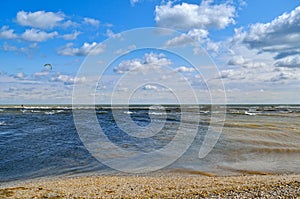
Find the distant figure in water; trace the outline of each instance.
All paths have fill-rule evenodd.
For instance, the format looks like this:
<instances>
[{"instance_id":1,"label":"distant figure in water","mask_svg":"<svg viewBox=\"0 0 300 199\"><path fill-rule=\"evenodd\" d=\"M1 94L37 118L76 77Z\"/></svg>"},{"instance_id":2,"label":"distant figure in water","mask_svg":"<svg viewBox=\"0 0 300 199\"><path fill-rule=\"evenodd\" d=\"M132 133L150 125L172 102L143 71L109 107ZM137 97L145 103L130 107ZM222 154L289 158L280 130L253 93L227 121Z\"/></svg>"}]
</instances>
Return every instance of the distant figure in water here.
<instances>
[{"instance_id":1,"label":"distant figure in water","mask_svg":"<svg viewBox=\"0 0 300 199\"><path fill-rule=\"evenodd\" d=\"M23 103L21 106L22 110L24 107Z\"/></svg>"}]
</instances>

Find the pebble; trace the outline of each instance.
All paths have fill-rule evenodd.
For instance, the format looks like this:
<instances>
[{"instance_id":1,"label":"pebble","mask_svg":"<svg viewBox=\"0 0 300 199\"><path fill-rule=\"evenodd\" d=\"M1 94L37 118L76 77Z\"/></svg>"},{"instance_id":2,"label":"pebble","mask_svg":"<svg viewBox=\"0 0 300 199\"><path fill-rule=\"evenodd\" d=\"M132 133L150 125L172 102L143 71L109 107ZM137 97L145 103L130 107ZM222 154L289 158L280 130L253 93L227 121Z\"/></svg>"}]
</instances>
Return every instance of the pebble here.
<instances>
[{"instance_id":1,"label":"pebble","mask_svg":"<svg viewBox=\"0 0 300 199\"><path fill-rule=\"evenodd\" d=\"M164 176L97 176L69 177L50 179L44 179L20 182L12 184L2 184L0 188L0 198L92 198L182 198L300 198L300 175L270 175L218 177L206 177L190 175L176 176L171 176L168 175Z\"/></svg>"}]
</instances>

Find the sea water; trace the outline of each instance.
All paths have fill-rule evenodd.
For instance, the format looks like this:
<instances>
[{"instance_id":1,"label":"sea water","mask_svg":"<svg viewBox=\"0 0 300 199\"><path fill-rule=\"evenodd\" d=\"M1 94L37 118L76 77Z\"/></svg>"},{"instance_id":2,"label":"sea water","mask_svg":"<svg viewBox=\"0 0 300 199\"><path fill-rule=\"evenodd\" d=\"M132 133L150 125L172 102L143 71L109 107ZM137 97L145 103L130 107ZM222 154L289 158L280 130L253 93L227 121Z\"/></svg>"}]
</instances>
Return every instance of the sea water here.
<instances>
[{"instance_id":1,"label":"sea water","mask_svg":"<svg viewBox=\"0 0 300 199\"><path fill-rule=\"evenodd\" d=\"M176 157L170 165L163 167L159 170L149 174L162 173L182 173L216 175L260 174L271 173L300 173L300 127L299 123L300 115L300 106L294 105L227 105L225 120L222 130L217 142L209 154L199 159L199 150L204 140L211 122L212 111L211 106L185 106L185 112L191 119L183 121L181 108L175 105L155 106L141 105L128 108L121 106L102 106L82 106L80 110L94 110L98 123L108 140L116 146L126 151L134 153L149 153L153 151L162 149L176 138L176 133L183 125L186 129L186 139L189 135L189 128L198 130L189 146L177 145L179 151L182 147L187 150L180 157ZM64 175L82 175L94 173L101 174L127 174L109 167L100 160L90 151L86 147L74 121L74 111L71 106L55 105L25 105L24 107L18 106L0 106L0 181L4 182L13 180ZM121 118L129 115L132 121L139 126L148 127L154 120L163 126L152 135L147 137L134 137L129 133L135 129L128 120L119 121L127 128L127 132L118 126L115 117L116 112ZM122 158L122 154L100 151L101 155L106 155L106 159ZM92 132L89 121L82 119L81 126L87 129L86 133L98 133L96 129ZM105 144L100 138L97 142L98 146ZM127 165L126 156L122 164ZM196 121L192 119L196 117L200 118ZM166 155L172 157L172 152ZM163 155L162 158L169 158Z\"/></svg>"}]
</instances>

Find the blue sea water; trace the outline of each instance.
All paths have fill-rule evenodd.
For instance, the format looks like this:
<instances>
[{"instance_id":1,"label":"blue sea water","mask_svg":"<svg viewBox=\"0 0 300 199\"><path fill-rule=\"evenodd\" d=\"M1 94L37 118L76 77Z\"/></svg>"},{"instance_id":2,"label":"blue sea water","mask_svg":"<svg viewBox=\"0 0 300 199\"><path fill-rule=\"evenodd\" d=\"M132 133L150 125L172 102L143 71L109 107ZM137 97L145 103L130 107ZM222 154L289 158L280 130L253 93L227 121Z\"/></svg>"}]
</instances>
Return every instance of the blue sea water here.
<instances>
[{"instance_id":1,"label":"blue sea water","mask_svg":"<svg viewBox=\"0 0 300 199\"><path fill-rule=\"evenodd\" d=\"M132 107L128 110L121 107L112 107L118 110L122 117L128 115L138 126L147 127L151 122L151 115L156 115L155 119L162 124L162 128L155 135L145 138L132 136L120 129L114 118L111 107L98 106L95 111L99 124L110 142L126 151L147 153L157 150L162 149L176 137L176 132L182 123L189 129L197 128L197 133L193 141L182 156L170 165L163 168L157 172L190 173L200 172L217 175L234 175L243 173L300 173L300 129L299 125L300 107L289 105L260 105L232 105L227 107L226 119L221 136L212 151L204 159L198 157L200 147L210 125L211 111L210 106L189 106L191 117L199 117L200 121L196 123L189 121L182 121L182 113L178 106L165 106L163 113L158 109L151 110L148 106L138 106ZM22 107L18 106L0 106L0 182L32 178L65 175L81 175L93 173L105 174L120 173L98 160L86 147L76 129L73 113L71 106L39 106L35 105ZM108 159L120 158L121 154L114 154L101 151L99 153L108 154ZM123 122L130 131L131 126L125 119ZM89 126L88 121L83 121L86 125L88 130ZM124 166L128 163L124 157ZM83 110L88 108L83 106Z\"/></svg>"}]
</instances>

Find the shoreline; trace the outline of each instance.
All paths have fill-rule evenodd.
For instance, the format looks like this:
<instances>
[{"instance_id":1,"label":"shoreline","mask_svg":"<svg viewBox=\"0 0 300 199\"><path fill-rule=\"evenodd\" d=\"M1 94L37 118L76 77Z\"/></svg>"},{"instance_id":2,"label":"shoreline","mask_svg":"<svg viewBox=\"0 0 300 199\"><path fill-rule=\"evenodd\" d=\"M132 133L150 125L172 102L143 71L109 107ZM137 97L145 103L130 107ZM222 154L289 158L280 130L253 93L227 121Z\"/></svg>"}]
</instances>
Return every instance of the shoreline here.
<instances>
[{"instance_id":1,"label":"shoreline","mask_svg":"<svg viewBox=\"0 0 300 199\"><path fill-rule=\"evenodd\" d=\"M178 175L142 176L110 175L99 175L71 177L64 176L60 177L51 177L29 180L12 182L0 185L0 198L209 198L213 197L228 198L237 198L244 197L248 198L259 197L279 197L300 198L300 174L289 174L287 175L252 175L230 176L224 176L212 177L196 175Z\"/></svg>"}]
</instances>

